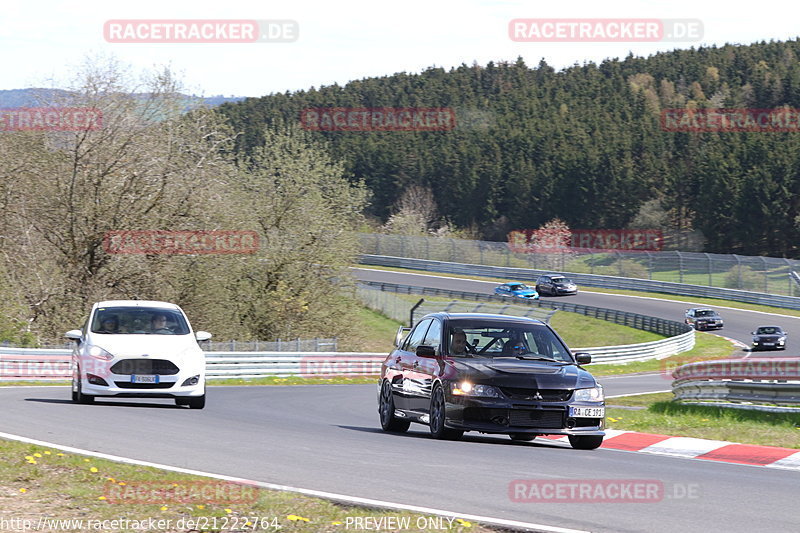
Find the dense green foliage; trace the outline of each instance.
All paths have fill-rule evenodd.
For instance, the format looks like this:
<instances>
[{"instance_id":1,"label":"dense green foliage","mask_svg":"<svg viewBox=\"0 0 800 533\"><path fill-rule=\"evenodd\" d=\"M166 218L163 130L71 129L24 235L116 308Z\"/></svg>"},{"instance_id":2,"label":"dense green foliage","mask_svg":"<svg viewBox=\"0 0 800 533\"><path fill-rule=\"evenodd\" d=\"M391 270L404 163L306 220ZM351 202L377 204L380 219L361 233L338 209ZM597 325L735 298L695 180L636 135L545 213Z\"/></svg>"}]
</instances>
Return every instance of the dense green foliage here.
<instances>
[{"instance_id":1,"label":"dense green foliage","mask_svg":"<svg viewBox=\"0 0 800 533\"><path fill-rule=\"evenodd\" d=\"M403 132L316 132L313 136L327 140L334 157L343 159L355 179L363 179L373 194L371 210L385 220L402 191L415 184L431 188L442 215L459 227L476 227L484 238L503 240L508 229L537 227L558 216L574 228L626 228L654 206L668 214L663 230L699 230L705 235L707 252L800 256L800 142L797 133L754 132L676 133L661 130L660 111L669 108L772 108L780 106L800 107L800 40L693 49L579 65L558 72L543 62L531 69L522 60L450 69L431 68L420 74L403 73L293 93L275 94L218 108L242 134L236 148L246 153L263 144L264 126L297 122L303 108L337 106L453 107L456 111L459 127L451 131L419 133Z\"/></svg>"}]
</instances>

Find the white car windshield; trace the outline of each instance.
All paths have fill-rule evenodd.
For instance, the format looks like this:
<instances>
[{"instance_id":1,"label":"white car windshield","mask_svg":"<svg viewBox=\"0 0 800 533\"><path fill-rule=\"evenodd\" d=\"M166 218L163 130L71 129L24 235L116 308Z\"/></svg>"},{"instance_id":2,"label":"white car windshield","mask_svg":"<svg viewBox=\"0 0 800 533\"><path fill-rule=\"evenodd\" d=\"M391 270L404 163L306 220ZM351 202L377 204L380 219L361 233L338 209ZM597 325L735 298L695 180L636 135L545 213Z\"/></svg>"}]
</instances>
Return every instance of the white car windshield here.
<instances>
[{"instance_id":1,"label":"white car windshield","mask_svg":"<svg viewBox=\"0 0 800 533\"><path fill-rule=\"evenodd\" d=\"M182 313L174 309L135 307L105 307L97 309L92 319L91 332L103 334L143 334L166 335L189 335L189 327Z\"/></svg>"}]
</instances>

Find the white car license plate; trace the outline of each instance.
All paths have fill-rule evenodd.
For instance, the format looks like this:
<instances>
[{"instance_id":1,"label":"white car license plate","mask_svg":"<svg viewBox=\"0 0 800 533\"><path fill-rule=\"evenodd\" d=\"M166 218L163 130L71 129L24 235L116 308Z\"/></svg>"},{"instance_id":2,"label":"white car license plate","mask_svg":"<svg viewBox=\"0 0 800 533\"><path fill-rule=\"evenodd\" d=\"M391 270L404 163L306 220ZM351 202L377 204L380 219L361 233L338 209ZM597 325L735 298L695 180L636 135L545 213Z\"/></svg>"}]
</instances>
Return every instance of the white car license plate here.
<instances>
[{"instance_id":1,"label":"white car license plate","mask_svg":"<svg viewBox=\"0 0 800 533\"><path fill-rule=\"evenodd\" d=\"M765 346L773 346L776 344L774 343L770 342L766 342L762 344Z\"/></svg>"},{"instance_id":2,"label":"white car license plate","mask_svg":"<svg viewBox=\"0 0 800 533\"><path fill-rule=\"evenodd\" d=\"M131 375L131 383L159 383L159 375Z\"/></svg>"},{"instance_id":3,"label":"white car license plate","mask_svg":"<svg viewBox=\"0 0 800 533\"><path fill-rule=\"evenodd\" d=\"M569 407L569 416L572 417L600 418L604 418L604 407Z\"/></svg>"}]
</instances>

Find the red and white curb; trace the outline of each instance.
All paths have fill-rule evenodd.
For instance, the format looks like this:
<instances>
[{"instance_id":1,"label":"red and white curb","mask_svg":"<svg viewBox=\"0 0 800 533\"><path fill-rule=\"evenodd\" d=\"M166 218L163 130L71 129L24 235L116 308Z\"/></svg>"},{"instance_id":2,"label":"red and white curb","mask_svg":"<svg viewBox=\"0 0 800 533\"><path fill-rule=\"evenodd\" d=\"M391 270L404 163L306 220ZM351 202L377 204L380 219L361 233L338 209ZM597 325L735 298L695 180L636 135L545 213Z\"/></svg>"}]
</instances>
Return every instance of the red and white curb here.
<instances>
[{"instance_id":1,"label":"red and white curb","mask_svg":"<svg viewBox=\"0 0 800 533\"><path fill-rule=\"evenodd\" d=\"M800 470L800 450L778 447L741 444L725 441L642 433L632 431L612 430L605 430L606 436L600 448L621 450L704 460L795 470ZM558 442L568 442L568 436L550 435L543 438Z\"/></svg>"}]
</instances>

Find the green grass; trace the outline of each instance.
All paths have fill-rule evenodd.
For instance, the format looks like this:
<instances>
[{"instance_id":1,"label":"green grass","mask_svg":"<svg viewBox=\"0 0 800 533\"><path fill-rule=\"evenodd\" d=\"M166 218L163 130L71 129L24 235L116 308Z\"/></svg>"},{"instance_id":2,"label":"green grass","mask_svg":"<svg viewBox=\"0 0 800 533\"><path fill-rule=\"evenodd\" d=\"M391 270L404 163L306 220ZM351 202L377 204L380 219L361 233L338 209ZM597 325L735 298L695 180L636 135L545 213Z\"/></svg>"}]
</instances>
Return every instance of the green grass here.
<instances>
[{"instance_id":1,"label":"green grass","mask_svg":"<svg viewBox=\"0 0 800 533\"><path fill-rule=\"evenodd\" d=\"M670 435L729 441L747 444L775 446L800 449L800 413L776 413L709 406L690 405L672 401L672 393L655 394L615 398L606 400L608 405L618 405L647 407L643 410L631 410L608 407L606 411L607 428Z\"/></svg>"},{"instance_id":2,"label":"green grass","mask_svg":"<svg viewBox=\"0 0 800 533\"><path fill-rule=\"evenodd\" d=\"M13 515L0 514L5 519L15 518L32 520L33 526L26 530L34 530L40 517L84 520L83 528L50 526L52 531L133 530L131 526L89 528L88 520L117 520L123 517L131 521L171 520L171 527L158 527L158 531L220 531L225 523L227 531L277 531L276 525L286 531L315 532L335 532L347 530L347 517L409 517L414 531L417 519L423 515L400 511L389 511L339 504L294 493L263 489L248 485L233 486L222 481L134 465L128 465L14 441L0 440L0 509L15 510ZM464 521L454 521L448 531L488 532L492 530ZM178 520L197 520L207 516L206 528L177 527ZM183 498L176 498L173 490L182 490ZM141 489L162 488L161 494ZM442 531L435 528L424 528L419 531ZM217 528L210 527L216 517ZM200 487L207 488L204 497ZM258 523L249 518L258 516Z\"/></svg>"},{"instance_id":3,"label":"green grass","mask_svg":"<svg viewBox=\"0 0 800 533\"><path fill-rule=\"evenodd\" d=\"M363 307L357 310L357 327L355 328L359 333L342 341L339 346L339 351L376 352L389 353L393 347L393 342L398 328L404 325L383 315L379 312Z\"/></svg>"},{"instance_id":4,"label":"green grass","mask_svg":"<svg viewBox=\"0 0 800 533\"><path fill-rule=\"evenodd\" d=\"M670 372L677 366L691 362L705 360L726 358L730 357L736 350L732 343L715 335L703 332L695 332L695 345L692 350L675 355L666 359L627 363L623 364L591 364L586 367L594 376L604 376L645 372ZM665 386L669 387L670 381L665 380Z\"/></svg>"},{"instance_id":5,"label":"green grass","mask_svg":"<svg viewBox=\"0 0 800 533\"><path fill-rule=\"evenodd\" d=\"M642 343L665 339L662 335L612 323L604 320L569 312L559 311L550 319L550 324L564 340L573 351L583 347L611 346Z\"/></svg>"}]
</instances>

